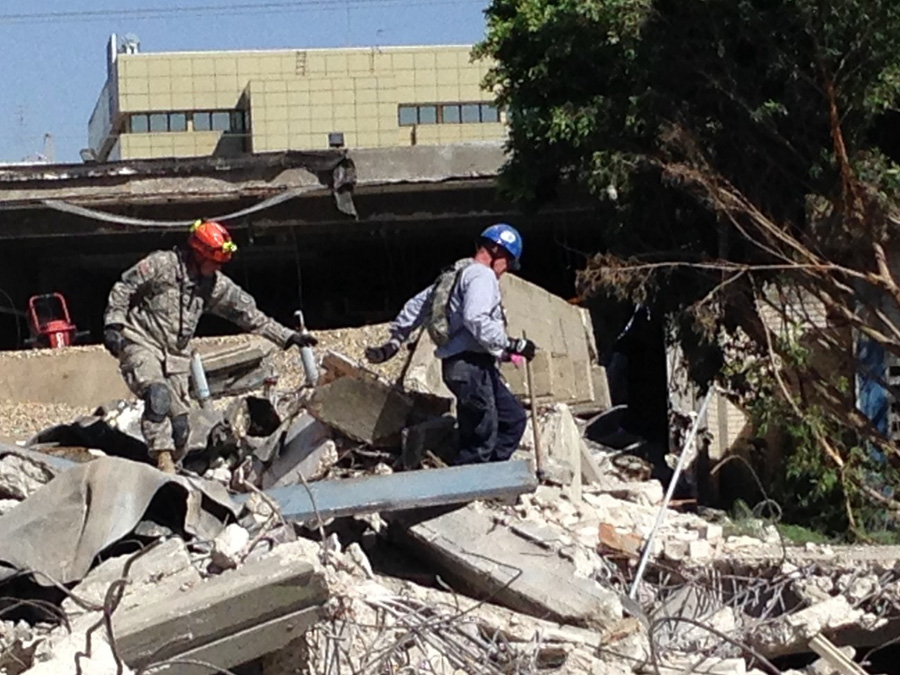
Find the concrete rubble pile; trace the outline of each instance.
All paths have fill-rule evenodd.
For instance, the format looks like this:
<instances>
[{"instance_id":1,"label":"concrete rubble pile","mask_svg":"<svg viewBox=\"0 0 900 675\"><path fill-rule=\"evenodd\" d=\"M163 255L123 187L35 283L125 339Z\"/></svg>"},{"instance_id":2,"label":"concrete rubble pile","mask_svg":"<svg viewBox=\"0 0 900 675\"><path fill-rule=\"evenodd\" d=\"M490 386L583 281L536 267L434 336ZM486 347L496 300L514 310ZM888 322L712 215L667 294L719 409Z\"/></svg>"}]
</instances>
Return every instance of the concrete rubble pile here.
<instances>
[{"instance_id":1,"label":"concrete rubble pile","mask_svg":"<svg viewBox=\"0 0 900 675\"><path fill-rule=\"evenodd\" d=\"M253 369L220 367L229 376L217 399L192 413L191 451L180 476L167 476L146 463L139 429L140 405L130 401L107 404L89 416L42 431L25 447L0 447L0 673L247 673L431 673L495 675L510 673L779 673L772 659L811 652L823 656L804 673L848 672L846 646L878 646L900 635L900 552L885 548L787 546L774 526L762 521L733 522L722 514L681 512L664 505L664 490L627 437L601 444L585 436L600 423L619 433L581 310L540 295L527 300L565 318L546 322L561 329L540 368L542 393L537 396L539 449L530 429L511 461L478 466L450 467L456 443L451 400L433 383L434 363L417 347L395 383L335 350L321 355L322 377L315 385L276 390L270 378L253 375L265 360L252 353ZM543 326L528 324L528 334L538 337ZM541 482L534 464L541 453Z\"/></svg>"}]
</instances>

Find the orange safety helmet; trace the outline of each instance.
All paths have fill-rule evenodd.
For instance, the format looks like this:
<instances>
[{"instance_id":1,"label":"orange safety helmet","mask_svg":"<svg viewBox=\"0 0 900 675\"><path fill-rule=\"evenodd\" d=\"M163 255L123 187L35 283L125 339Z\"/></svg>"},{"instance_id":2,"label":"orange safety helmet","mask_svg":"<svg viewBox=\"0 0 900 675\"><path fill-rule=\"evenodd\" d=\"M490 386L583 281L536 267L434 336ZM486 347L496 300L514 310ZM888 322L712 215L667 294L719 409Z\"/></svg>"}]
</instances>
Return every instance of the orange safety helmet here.
<instances>
[{"instance_id":1,"label":"orange safety helmet","mask_svg":"<svg viewBox=\"0 0 900 675\"><path fill-rule=\"evenodd\" d=\"M190 247L200 258L221 263L227 263L238 249L226 228L218 222L212 221L202 221L198 220L192 226L188 243Z\"/></svg>"}]
</instances>

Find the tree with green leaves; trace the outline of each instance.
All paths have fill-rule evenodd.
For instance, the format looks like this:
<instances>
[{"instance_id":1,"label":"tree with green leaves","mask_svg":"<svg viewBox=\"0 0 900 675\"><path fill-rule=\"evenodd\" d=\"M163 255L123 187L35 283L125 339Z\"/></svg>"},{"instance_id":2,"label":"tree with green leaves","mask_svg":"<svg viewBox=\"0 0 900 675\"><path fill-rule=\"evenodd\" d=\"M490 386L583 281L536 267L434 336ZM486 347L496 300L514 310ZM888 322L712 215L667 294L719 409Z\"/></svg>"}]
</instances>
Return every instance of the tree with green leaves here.
<instances>
[{"instance_id":1,"label":"tree with green leaves","mask_svg":"<svg viewBox=\"0 0 900 675\"><path fill-rule=\"evenodd\" d=\"M590 259L578 278L581 293L651 304L669 316L695 380L705 386L714 379L752 415L760 433L776 429L789 439L781 480L782 501L795 495L796 512L824 528L863 535L900 509L893 495L900 452L887 433L855 408L854 379L860 372L897 398L882 372L863 372L855 346L859 337L900 359L900 243L898 239L900 174L900 2L880 0L493 0L487 11L488 34L475 53L495 61L487 81L510 118L509 159L502 176L502 188L517 200L536 205L555 199L561 186L572 183L596 197L605 250ZM802 313L809 304L825 309L828 325Z\"/></svg>"}]
</instances>

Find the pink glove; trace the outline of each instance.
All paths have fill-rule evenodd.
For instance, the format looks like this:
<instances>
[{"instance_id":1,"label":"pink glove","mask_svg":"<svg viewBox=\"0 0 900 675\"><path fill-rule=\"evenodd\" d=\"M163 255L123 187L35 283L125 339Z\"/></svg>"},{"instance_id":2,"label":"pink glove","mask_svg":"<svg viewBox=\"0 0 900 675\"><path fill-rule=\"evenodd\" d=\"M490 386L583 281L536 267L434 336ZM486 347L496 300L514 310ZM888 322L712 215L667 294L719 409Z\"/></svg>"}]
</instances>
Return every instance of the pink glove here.
<instances>
[{"instance_id":1,"label":"pink glove","mask_svg":"<svg viewBox=\"0 0 900 675\"><path fill-rule=\"evenodd\" d=\"M516 354L511 354L509 358L512 364L517 368L521 367L525 363L525 359L522 355Z\"/></svg>"}]
</instances>

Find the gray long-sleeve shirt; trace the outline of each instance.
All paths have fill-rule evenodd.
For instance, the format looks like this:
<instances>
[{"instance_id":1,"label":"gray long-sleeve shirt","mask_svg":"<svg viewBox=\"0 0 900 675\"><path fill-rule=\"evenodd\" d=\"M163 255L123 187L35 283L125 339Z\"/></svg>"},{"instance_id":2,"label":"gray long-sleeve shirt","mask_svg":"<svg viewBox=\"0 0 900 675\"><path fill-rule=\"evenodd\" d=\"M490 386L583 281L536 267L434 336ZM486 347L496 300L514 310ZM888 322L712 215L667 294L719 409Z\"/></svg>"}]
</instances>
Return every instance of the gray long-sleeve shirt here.
<instances>
[{"instance_id":1,"label":"gray long-sleeve shirt","mask_svg":"<svg viewBox=\"0 0 900 675\"><path fill-rule=\"evenodd\" d=\"M498 279L493 271L487 266L476 262L465 267L459 274L458 282L450 295L447 309L449 321L449 340L434 352L438 358L444 359L466 351L490 354L499 357L508 345L508 338ZM429 286L408 301L390 326L391 337L404 343L413 331L429 317L433 286Z\"/></svg>"}]
</instances>

